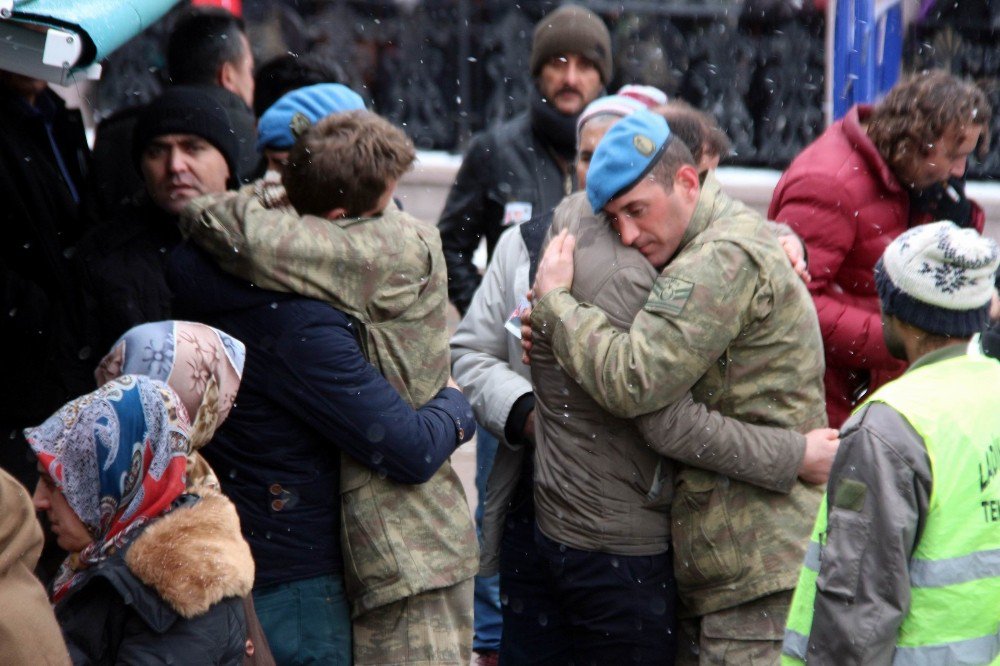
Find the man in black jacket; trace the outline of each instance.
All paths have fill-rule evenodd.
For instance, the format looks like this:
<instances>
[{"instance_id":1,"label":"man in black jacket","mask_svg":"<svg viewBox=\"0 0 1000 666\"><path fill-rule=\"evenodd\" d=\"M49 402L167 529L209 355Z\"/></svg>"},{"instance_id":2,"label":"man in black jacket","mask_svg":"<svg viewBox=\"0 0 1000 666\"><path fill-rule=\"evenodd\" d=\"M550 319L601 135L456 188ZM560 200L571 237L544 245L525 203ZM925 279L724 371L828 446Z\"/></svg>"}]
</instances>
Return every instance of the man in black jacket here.
<instances>
[{"instance_id":1,"label":"man in black jacket","mask_svg":"<svg viewBox=\"0 0 1000 666\"><path fill-rule=\"evenodd\" d=\"M471 257L484 235L490 256L503 229L549 211L575 188L572 164L576 146L576 119L585 106L598 97L613 74L609 31L599 17L579 6L565 5L541 19L535 28L530 63L535 85L531 92L529 108L513 118L474 137L448 197L438 224L449 271L449 298L463 315L481 279Z\"/></svg>"},{"instance_id":2,"label":"man in black jacket","mask_svg":"<svg viewBox=\"0 0 1000 666\"><path fill-rule=\"evenodd\" d=\"M403 484L424 484L475 429L471 408L458 390L445 387L421 409L413 410L362 353L355 319L325 303L295 295L264 290L225 273L192 245L184 245L169 257L169 274L181 316L211 323L247 342L247 360L236 406L204 453L239 512L244 533L257 564L253 603L278 663L351 663L351 625L344 583L344 555L341 542L340 452L349 454L377 474ZM349 506L347 517L368 508Z\"/></svg>"},{"instance_id":3,"label":"man in black jacket","mask_svg":"<svg viewBox=\"0 0 1000 666\"><path fill-rule=\"evenodd\" d=\"M587 9L566 4L542 18L534 29L530 66L535 85L531 91L529 108L515 117L474 137L453 185L438 224L448 271L450 300L463 315L482 279L471 258L484 235L490 257L503 229L548 212L575 189L573 162L576 150L576 120L584 108L600 95L612 76L610 34L601 19ZM476 580L475 629L474 649L480 654L481 663L490 663L500 643L500 615L498 582L496 577ZM491 468L498 441L484 429L480 429L477 441L477 487L480 499L485 496L485 482ZM477 517L482 516L481 499Z\"/></svg>"},{"instance_id":4,"label":"man in black jacket","mask_svg":"<svg viewBox=\"0 0 1000 666\"><path fill-rule=\"evenodd\" d=\"M238 151L237 136L227 114L212 97L199 88L179 87L170 89L144 109L134 128L132 159L145 184L145 193L140 199L127 205L111 222L95 229L81 242L79 254L83 269L88 309L88 336L99 355L105 353L121 334L137 324L171 318L171 293L166 280L166 257L182 241L176 220L186 203L200 195L222 192L234 184Z\"/></svg>"},{"instance_id":5,"label":"man in black jacket","mask_svg":"<svg viewBox=\"0 0 1000 666\"><path fill-rule=\"evenodd\" d=\"M79 382L81 357L87 355L75 333L73 309L75 286L71 266L76 244L86 230L86 177L90 157L79 112L67 109L61 99L40 80L0 71L0 199L0 290L3 296L0 338L4 340L3 379L0 394L0 466L31 488L38 477L21 429L45 418L67 400L92 388L92 378Z\"/></svg>"},{"instance_id":6,"label":"man in black jacket","mask_svg":"<svg viewBox=\"0 0 1000 666\"><path fill-rule=\"evenodd\" d=\"M225 110L239 140L238 160L234 173L241 182L248 182L264 174L263 161L256 149L255 117L250 107L253 103L255 84L253 73L254 62L243 20L224 9L197 7L187 11L180 17L172 30L165 48L166 66L171 86L195 86L214 98L219 107ZM130 107L119 111L101 121L97 129L94 147L95 195L99 214L105 219L110 219L142 192L143 186L137 175L120 167L130 156L132 132L143 107Z\"/></svg>"}]
</instances>

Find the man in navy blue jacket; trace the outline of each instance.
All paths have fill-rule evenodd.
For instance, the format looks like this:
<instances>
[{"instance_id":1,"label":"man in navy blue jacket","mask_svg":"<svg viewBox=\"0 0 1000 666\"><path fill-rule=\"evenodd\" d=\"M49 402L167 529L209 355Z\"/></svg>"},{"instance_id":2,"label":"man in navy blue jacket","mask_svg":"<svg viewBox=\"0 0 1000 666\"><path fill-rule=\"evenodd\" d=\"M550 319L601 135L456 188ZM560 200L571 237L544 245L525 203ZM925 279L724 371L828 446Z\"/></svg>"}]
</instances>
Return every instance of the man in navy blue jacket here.
<instances>
[{"instance_id":1,"label":"man in navy blue jacket","mask_svg":"<svg viewBox=\"0 0 1000 666\"><path fill-rule=\"evenodd\" d=\"M458 390L445 388L419 410L412 410L363 355L354 322L344 313L325 303L289 294L262 290L220 271L201 251L183 245L169 259L169 274L178 314L217 326L246 343L247 359L242 384L230 417L203 453L218 474L224 490L236 505L257 566L254 601L277 662L351 663L350 618L343 587L340 517L339 459L342 451L394 481L415 484L428 480L459 444L470 439L476 428L471 408ZM299 612L289 612L290 599Z\"/></svg>"}]
</instances>

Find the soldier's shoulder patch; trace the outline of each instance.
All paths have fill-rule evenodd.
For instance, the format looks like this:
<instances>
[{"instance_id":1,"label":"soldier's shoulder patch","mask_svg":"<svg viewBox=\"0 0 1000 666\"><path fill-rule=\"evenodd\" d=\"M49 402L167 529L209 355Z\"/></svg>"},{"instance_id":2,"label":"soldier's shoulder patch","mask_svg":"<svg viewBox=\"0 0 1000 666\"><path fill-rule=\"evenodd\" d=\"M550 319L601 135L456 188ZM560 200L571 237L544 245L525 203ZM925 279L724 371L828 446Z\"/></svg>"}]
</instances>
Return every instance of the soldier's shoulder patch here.
<instances>
[{"instance_id":1,"label":"soldier's shoulder patch","mask_svg":"<svg viewBox=\"0 0 1000 666\"><path fill-rule=\"evenodd\" d=\"M659 277L655 283L646 304L647 309L662 312L670 316L677 316L682 312L693 291L694 284L678 278L670 277Z\"/></svg>"}]
</instances>

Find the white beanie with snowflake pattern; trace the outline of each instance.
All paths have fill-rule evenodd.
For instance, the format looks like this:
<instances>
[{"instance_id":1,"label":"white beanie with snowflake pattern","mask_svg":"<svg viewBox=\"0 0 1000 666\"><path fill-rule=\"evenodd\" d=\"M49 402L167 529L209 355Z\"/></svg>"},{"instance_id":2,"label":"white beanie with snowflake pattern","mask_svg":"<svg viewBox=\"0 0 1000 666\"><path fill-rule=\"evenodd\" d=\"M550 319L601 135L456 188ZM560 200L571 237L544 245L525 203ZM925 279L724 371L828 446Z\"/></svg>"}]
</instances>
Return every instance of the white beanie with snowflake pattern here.
<instances>
[{"instance_id":1,"label":"white beanie with snowflake pattern","mask_svg":"<svg viewBox=\"0 0 1000 666\"><path fill-rule=\"evenodd\" d=\"M883 312L930 333L954 337L968 337L983 330L987 325L995 278L1000 259L1000 251L993 240L980 236L974 229L963 229L948 220L915 227L903 233L889 245L875 267L875 278Z\"/></svg>"}]
</instances>

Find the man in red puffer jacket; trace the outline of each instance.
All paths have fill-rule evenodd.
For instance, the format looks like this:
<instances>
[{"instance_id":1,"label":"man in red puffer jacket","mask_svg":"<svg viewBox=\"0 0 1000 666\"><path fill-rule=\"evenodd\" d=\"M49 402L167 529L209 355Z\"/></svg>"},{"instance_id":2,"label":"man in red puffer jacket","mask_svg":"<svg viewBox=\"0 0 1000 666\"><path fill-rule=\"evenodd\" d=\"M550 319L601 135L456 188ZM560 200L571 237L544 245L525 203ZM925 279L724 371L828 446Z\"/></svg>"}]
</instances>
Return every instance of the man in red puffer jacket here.
<instances>
[{"instance_id":1,"label":"man in red puffer jacket","mask_svg":"<svg viewBox=\"0 0 1000 666\"><path fill-rule=\"evenodd\" d=\"M983 156L988 148L991 108L981 89L940 70L925 71L897 84L877 106L856 105L796 157L777 184L767 218L789 224L806 244L812 281L809 287L816 306L826 353L825 386L829 427L839 427L862 397L901 374L906 364L893 358L885 347L872 268L890 242L911 226L944 218L982 233L985 217L981 208L964 196L964 177L968 156L974 151Z\"/></svg>"}]
</instances>

